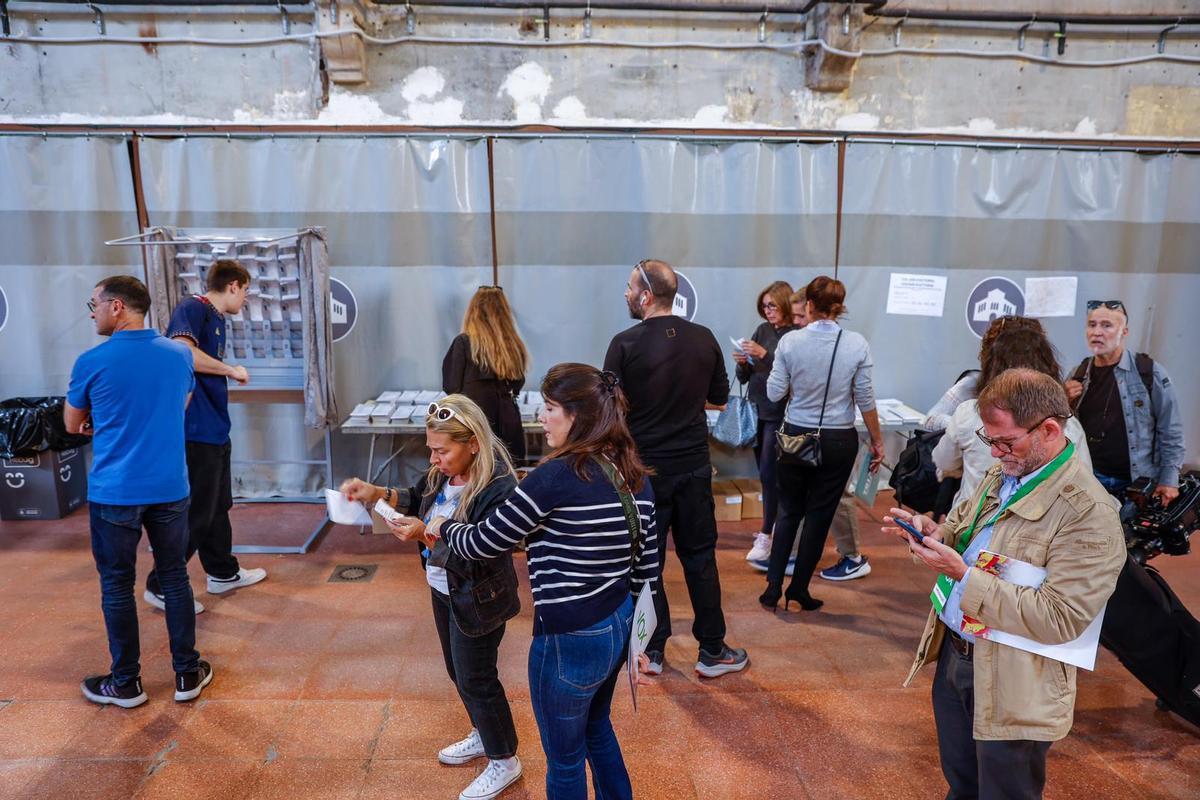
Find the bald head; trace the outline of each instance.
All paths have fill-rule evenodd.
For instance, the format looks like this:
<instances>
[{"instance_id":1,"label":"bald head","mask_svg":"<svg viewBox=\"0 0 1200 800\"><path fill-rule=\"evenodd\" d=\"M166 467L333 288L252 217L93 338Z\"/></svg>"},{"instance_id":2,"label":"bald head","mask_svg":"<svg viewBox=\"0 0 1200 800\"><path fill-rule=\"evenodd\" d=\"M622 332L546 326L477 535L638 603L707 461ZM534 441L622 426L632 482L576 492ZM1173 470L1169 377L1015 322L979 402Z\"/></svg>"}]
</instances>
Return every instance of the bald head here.
<instances>
[{"instance_id":1,"label":"bald head","mask_svg":"<svg viewBox=\"0 0 1200 800\"><path fill-rule=\"evenodd\" d=\"M672 307L678 284L677 278L673 269L670 265L663 261L655 259L647 259L640 262L634 270L637 282L636 286L640 290L649 290L653 298L653 306L660 309L668 309Z\"/></svg>"}]
</instances>

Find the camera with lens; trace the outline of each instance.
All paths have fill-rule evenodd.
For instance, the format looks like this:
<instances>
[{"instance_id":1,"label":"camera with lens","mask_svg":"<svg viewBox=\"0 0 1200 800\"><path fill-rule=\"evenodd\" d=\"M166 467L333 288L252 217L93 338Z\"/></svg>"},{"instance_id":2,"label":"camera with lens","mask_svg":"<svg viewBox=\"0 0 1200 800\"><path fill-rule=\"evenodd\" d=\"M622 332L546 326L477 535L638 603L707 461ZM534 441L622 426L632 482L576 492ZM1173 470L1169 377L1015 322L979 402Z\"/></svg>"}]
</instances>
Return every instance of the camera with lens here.
<instances>
[{"instance_id":1,"label":"camera with lens","mask_svg":"<svg viewBox=\"0 0 1200 800\"><path fill-rule=\"evenodd\" d=\"M1157 485L1152 478L1139 478L1126 489L1126 496L1134 511L1131 518L1124 512L1122 518L1127 548L1134 561L1142 565L1159 554L1184 555L1190 551L1189 537L1200 527L1200 473L1192 472L1181 476L1178 497L1166 507L1152 494Z\"/></svg>"}]
</instances>

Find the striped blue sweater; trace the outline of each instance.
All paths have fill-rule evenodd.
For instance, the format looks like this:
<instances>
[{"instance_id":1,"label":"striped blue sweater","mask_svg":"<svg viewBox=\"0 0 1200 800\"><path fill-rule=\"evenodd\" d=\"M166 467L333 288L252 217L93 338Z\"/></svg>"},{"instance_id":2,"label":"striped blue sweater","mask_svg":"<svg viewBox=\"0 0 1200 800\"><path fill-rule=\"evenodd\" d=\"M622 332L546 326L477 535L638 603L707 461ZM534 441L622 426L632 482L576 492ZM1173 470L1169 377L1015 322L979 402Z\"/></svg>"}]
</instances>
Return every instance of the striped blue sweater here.
<instances>
[{"instance_id":1,"label":"striped blue sweater","mask_svg":"<svg viewBox=\"0 0 1200 800\"><path fill-rule=\"evenodd\" d=\"M589 464L589 481L580 481L568 460L556 459L541 464L523 480L510 498L477 524L448 521L440 530L449 549L462 558L474 560L491 559L513 549L524 536L527 540L527 558L535 610L534 635L570 632L593 624L614 612L631 592L636 593L656 576L659 556L652 491L648 480L635 498L641 526L639 551L631 566L631 541L619 496L598 465Z\"/></svg>"}]
</instances>

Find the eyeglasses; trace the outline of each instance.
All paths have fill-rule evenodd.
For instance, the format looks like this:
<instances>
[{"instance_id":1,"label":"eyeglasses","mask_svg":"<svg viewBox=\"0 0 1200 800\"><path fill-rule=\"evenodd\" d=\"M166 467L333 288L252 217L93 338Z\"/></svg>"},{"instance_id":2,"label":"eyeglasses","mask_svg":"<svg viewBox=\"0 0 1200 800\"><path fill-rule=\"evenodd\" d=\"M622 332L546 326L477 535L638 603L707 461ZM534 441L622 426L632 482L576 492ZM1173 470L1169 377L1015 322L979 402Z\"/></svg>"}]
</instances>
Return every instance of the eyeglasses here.
<instances>
[{"instance_id":1,"label":"eyeglasses","mask_svg":"<svg viewBox=\"0 0 1200 800\"><path fill-rule=\"evenodd\" d=\"M427 409L427 416L432 417L437 421L444 422L454 418L466 426L466 423L453 408L447 405L441 405L436 401L430 403Z\"/></svg>"},{"instance_id":2,"label":"eyeglasses","mask_svg":"<svg viewBox=\"0 0 1200 800\"><path fill-rule=\"evenodd\" d=\"M637 263L636 268L640 274L648 292L649 291L654 296L654 291L653 286L647 273L644 268L645 260L644 260Z\"/></svg>"},{"instance_id":3,"label":"eyeglasses","mask_svg":"<svg viewBox=\"0 0 1200 800\"><path fill-rule=\"evenodd\" d=\"M94 313L98 304L114 302L120 298L104 298L97 302L90 300L86 302L86 307L90 313Z\"/></svg>"},{"instance_id":4,"label":"eyeglasses","mask_svg":"<svg viewBox=\"0 0 1200 800\"><path fill-rule=\"evenodd\" d=\"M984 427L980 426L975 432L980 441L990 448L996 448L1003 454L1008 455L1013 453L1013 446L1019 441L1030 434L1046 421L1054 417L1052 415L1044 418L1029 428L1022 434L1010 439L999 439L987 436L984 432Z\"/></svg>"},{"instance_id":5,"label":"eyeglasses","mask_svg":"<svg viewBox=\"0 0 1200 800\"><path fill-rule=\"evenodd\" d=\"M1103 306L1112 310L1120 310L1127 313L1122 301L1118 300L1089 300L1086 304L1087 311L1091 311Z\"/></svg>"},{"instance_id":6,"label":"eyeglasses","mask_svg":"<svg viewBox=\"0 0 1200 800\"><path fill-rule=\"evenodd\" d=\"M778 310L780 307L773 302L768 302L761 305L762 310Z\"/></svg>"}]
</instances>

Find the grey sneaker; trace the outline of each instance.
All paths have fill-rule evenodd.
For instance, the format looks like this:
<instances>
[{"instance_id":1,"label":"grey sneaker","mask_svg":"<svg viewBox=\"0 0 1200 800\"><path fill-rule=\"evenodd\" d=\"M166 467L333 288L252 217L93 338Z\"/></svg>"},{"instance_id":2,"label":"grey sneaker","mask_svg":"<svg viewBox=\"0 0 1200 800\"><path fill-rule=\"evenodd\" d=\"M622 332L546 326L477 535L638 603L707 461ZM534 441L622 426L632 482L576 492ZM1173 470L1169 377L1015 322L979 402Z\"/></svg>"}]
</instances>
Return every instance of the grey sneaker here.
<instances>
[{"instance_id":1,"label":"grey sneaker","mask_svg":"<svg viewBox=\"0 0 1200 800\"><path fill-rule=\"evenodd\" d=\"M713 654L701 649L695 668L696 672L705 677L714 678L728 673L742 671L749 663L747 652L743 649L724 646L719 654Z\"/></svg>"},{"instance_id":2,"label":"grey sneaker","mask_svg":"<svg viewBox=\"0 0 1200 800\"><path fill-rule=\"evenodd\" d=\"M651 675L659 675L663 672L664 658L664 653L657 651L646 650L645 654L648 660L648 665L644 672Z\"/></svg>"}]
</instances>

